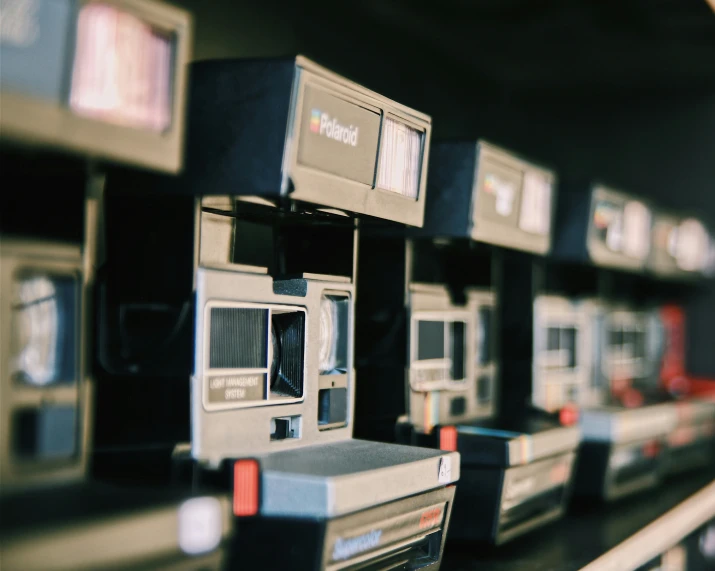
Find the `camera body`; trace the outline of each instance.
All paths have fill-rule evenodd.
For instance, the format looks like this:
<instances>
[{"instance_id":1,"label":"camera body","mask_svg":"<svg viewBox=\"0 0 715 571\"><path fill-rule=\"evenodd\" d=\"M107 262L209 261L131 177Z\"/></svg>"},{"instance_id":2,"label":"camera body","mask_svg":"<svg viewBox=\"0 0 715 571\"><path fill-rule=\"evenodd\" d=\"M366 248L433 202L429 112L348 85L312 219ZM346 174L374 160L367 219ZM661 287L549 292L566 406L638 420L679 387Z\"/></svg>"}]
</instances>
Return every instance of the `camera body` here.
<instances>
[{"instance_id":1,"label":"camera body","mask_svg":"<svg viewBox=\"0 0 715 571\"><path fill-rule=\"evenodd\" d=\"M539 409L552 413L557 412L567 406L577 406L582 403L589 384L588 336L589 325L577 304L568 298L551 295L538 295L534 302L534 342L532 404Z\"/></svg>"},{"instance_id":2,"label":"camera body","mask_svg":"<svg viewBox=\"0 0 715 571\"><path fill-rule=\"evenodd\" d=\"M182 177L184 190L190 194L200 188L203 195L248 195L274 201L286 199L415 226L422 226L425 204L425 184L432 123L429 117L384 97L338 75L301 56L297 58L205 61L193 64L189 103L186 169Z\"/></svg>"},{"instance_id":3,"label":"camera body","mask_svg":"<svg viewBox=\"0 0 715 571\"><path fill-rule=\"evenodd\" d=\"M98 411L114 429L97 434L96 468L116 472L117 457L164 481L184 471L194 482L203 477L233 491L233 514L242 520L234 548L244 565L293 569L359 568L400 563L426 569L440 565L459 468L458 453L353 439L355 378L353 347L358 253L358 216L415 224L422 223L430 118L403 107L298 57L294 59L202 62L192 68L186 171L177 179L115 170L108 177L106 219L107 263L101 270L100 286ZM265 537L287 537L286 549L266 549ZM135 413L130 420L124 413L130 402Z\"/></svg>"},{"instance_id":4,"label":"camera body","mask_svg":"<svg viewBox=\"0 0 715 571\"><path fill-rule=\"evenodd\" d=\"M676 398L677 426L667 437L666 473L673 474L694 469L712 462L714 450L713 441L715 434L715 404L710 400L691 394L685 360L686 326L686 317L684 308L673 303L660 308L658 313L663 329L663 356L660 362L659 378L662 388Z\"/></svg>"},{"instance_id":5,"label":"camera body","mask_svg":"<svg viewBox=\"0 0 715 571\"><path fill-rule=\"evenodd\" d=\"M2 466L1 475L3 493L28 487L82 479L86 471L88 452L90 385L86 378L85 355L86 326L84 321L86 298L84 258L82 244L59 244L55 242L5 237L0 248L1 282L3 298L2 368L0 390L2 413Z\"/></svg>"},{"instance_id":6,"label":"camera body","mask_svg":"<svg viewBox=\"0 0 715 571\"><path fill-rule=\"evenodd\" d=\"M350 438L354 387L353 348L354 290L351 280L337 276L306 275L278 281L265 274L200 267L197 272L196 295L194 372L192 376L192 454L195 459L217 465L224 459L258 455Z\"/></svg>"}]
</instances>

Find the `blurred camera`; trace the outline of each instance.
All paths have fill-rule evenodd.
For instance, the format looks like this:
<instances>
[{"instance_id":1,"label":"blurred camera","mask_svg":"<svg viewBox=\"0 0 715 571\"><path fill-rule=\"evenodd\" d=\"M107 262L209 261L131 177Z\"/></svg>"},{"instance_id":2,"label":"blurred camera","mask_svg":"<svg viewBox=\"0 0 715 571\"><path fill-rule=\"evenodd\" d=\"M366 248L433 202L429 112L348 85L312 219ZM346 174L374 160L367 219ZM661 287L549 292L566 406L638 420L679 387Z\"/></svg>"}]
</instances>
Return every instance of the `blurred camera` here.
<instances>
[{"instance_id":1,"label":"blurred camera","mask_svg":"<svg viewBox=\"0 0 715 571\"><path fill-rule=\"evenodd\" d=\"M434 426L493 416L495 409L495 387L497 368L493 352L495 294L490 291L471 289L466 291L467 303L461 306L454 304L445 286L412 283L409 287L409 359L407 371L410 392L408 412L410 423L419 430L429 433Z\"/></svg>"},{"instance_id":2,"label":"blurred camera","mask_svg":"<svg viewBox=\"0 0 715 571\"><path fill-rule=\"evenodd\" d=\"M87 458L89 389L85 380L84 349L85 330L84 323L85 286L84 265L81 245L63 244L45 241L8 238L4 235L0 249L1 278L3 301L2 368L1 392L3 428L2 432L3 446L2 476L3 490L67 480L79 480L84 476Z\"/></svg>"},{"instance_id":3,"label":"blurred camera","mask_svg":"<svg viewBox=\"0 0 715 571\"><path fill-rule=\"evenodd\" d=\"M96 434L95 469L116 476L120 469L168 480L174 477L203 478L233 490L233 515L243 518L235 550L253 566L283 568L368 568L399 565L438 566L446 534L459 467L457 453L352 439L355 381L353 346L359 215L415 225L422 222L430 118L383 98L300 57L294 59L200 62L192 70L186 172L177 179L116 169L108 177L106 216L107 261L100 271L98 414L106 420ZM289 533L290 549L266 552L262 538Z\"/></svg>"},{"instance_id":4,"label":"blurred camera","mask_svg":"<svg viewBox=\"0 0 715 571\"><path fill-rule=\"evenodd\" d=\"M590 371L587 365L587 352L584 346L587 327L583 313L575 303L564 297L541 295L534 300L534 338L532 402L536 407L549 412L557 412L568 405L577 406L582 402L582 394L588 385Z\"/></svg>"},{"instance_id":5,"label":"blurred camera","mask_svg":"<svg viewBox=\"0 0 715 571\"><path fill-rule=\"evenodd\" d=\"M500 246L544 255L550 250L552 218L556 180L556 174L486 141L446 141L433 144L431 152L430 173L424 229L413 231L416 235L434 237L461 237Z\"/></svg>"}]
</instances>

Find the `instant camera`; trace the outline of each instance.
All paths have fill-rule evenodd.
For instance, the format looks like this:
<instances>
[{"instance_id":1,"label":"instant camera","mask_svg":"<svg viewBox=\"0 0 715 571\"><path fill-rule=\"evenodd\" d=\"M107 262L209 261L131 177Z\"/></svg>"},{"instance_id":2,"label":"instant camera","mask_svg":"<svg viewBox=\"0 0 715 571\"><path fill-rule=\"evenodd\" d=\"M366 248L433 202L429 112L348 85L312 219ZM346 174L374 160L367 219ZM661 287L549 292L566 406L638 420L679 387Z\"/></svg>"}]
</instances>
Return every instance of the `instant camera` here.
<instances>
[{"instance_id":1,"label":"instant camera","mask_svg":"<svg viewBox=\"0 0 715 571\"><path fill-rule=\"evenodd\" d=\"M192 65L186 172L177 180L116 170L108 179L106 218L107 264L102 270L99 359L103 372L98 387L98 414L111 418L114 430L98 433L98 469L110 473L119 458L162 480L188 476L194 481L212 481L233 490L233 514L241 519L235 552L252 567L304 569L435 568L439 566L459 470L459 454L353 439L355 376L353 340L358 233L356 216L421 224L431 119L333 74L302 57L291 59L208 61Z\"/></svg>"},{"instance_id":2,"label":"instant camera","mask_svg":"<svg viewBox=\"0 0 715 571\"><path fill-rule=\"evenodd\" d=\"M657 315L662 325L663 337L663 355L660 364L659 376L661 387L676 398L677 426L667 437L666 458L666 474L675 474L709 465L713 458L713 438L715 438L715 403L691 394L690 384L685 363L686 318L684 308L675 303L658 308Z\"/></svg>"},{"instance_id":3,"label":"instant camera","mask_svg":"<svg viewBox=\"0 0 715 571\"><path fill-rule=\"evenodd\" d=\"M564 427L550 416L531 411L526 400L530 386L516 396L518 404L510 408L508 383L531 384L531 365L513 378L505 375L504 345L521 340L503 333L504 306L515 302L504 285L506 264L516 252L501 252L494 244L541 254L549 250L554 174L484 142L442 142L432 146L424 227L389 236L379 229L364 227L360 242L358 322L358 372L373 385L362 383L357 398L358 432L366 436L459 451L462 459L461 481L454 513L457 523L450 532L450 537L502 543L561 515L578 438L578 427ZM528 291L528 311L520 306L519 330L525 313L527 326L531 328L532 294ZM378 388L391 396L379 402L369 397ZM532 260L524 254L518 265L531 267ZM529 330L526 350L530 364L531 334Z\"/></svg>"},{"instance_id":4,"label":"instant camera","mask_svg":"<svg viewBox=\"0 0 715 571\"><path fill-rule=\"evenodd\" d=\"M662 478L667 437L676 426L676 410L673 402L658 389L658 374L662 343L662 331L655 312L651 310L632 310L624 306L614 305L595 299L586 299L579 303L588 322L586 352L590 371L588 388L583 392L581 418L584 439L578 468L576 489L579 494L613 500L657 485Z\"/></svg>"},{"instance_id":5,"label":"instant camera","mask_svg":"<svg viewBox=\"0 0 715 571\"><path fill-rule=\"evenodd\" d=\"M0 152L7 191L2 196L0 238L0 276L2 325L0 351L0 510L3 514L0 535L3 569L47 569L134 568L187 563L218 568L230 528L228 499L212 496L192 497L184 492L111 487L87 480L93 422L93 289L98 252L97 231L104 177L101 167L87 158L117 160L167 171L179 168L179 140L182 130L183 73L188 51L189 16L185 12L152 2L111 1L107 2L3 2L3 18L0 114ZM126 68L140 49L146 68ZM137 542L137 537L152 537L151 544ZM107 67L105 56L122 65ZM117 32L117 40L108 40L110 30ZM162 109L166 120L158 121Z\"/></svg>"}]
</instances>

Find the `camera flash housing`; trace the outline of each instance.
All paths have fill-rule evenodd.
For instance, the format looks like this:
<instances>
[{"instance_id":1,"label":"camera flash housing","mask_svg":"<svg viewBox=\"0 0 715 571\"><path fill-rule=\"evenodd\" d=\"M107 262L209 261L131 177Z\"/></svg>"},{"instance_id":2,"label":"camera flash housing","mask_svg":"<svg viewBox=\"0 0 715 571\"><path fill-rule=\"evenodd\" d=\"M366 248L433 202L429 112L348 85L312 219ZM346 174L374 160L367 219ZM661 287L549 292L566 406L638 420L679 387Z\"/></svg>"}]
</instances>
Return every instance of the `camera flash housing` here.
<instances>
[{"instance_id":1,"label":"camera flash housing","mask_svg":"<svg viewBox=\"0 0 715 571\"><path fill-rule=\"evenodd\" d=\"M36 2L15 14L8 6L7 20L17 19L15 27L2 39L3 63L0 79L2 94L0 105L0 126L3 136L20 144L175 173L181 168L184 128L186 65L190 58L191 18L188 12L164 3L142 0L68 1ZM129 65L140 59L139 65Z\"/></svg>"}]
</instances>

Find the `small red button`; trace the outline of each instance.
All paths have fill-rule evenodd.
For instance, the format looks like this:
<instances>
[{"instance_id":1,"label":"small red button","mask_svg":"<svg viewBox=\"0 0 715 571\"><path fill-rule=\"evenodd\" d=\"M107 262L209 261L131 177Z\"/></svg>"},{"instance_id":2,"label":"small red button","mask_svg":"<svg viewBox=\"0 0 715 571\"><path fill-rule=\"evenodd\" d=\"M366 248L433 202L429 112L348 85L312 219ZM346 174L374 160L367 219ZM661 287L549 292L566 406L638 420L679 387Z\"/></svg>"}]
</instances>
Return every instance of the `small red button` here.
<instances>
[{"instance_id":1,"label":"small red button","mask_svg":"<svg viewBox=\"0 0 715 571\"><path fill-rule=\"evenodd\" d=\"M233 507L234 515L238 517L245 516L255 516L258 512L259 486L259 465L257 460L251 459L237 460L234 465L234 490Z\"/></svg>"},{"instance_id":2,"label":"small red button","mask_svg":"<svg viewBox=\"0 0 715 571\"><path fill-rule=\"evenodd\" d=\"M457 431L456 427L452 426L445 426L440 428L440 440L439 444L441 450L448 451L457 451Z\"/></svg>"}]
</instances>

